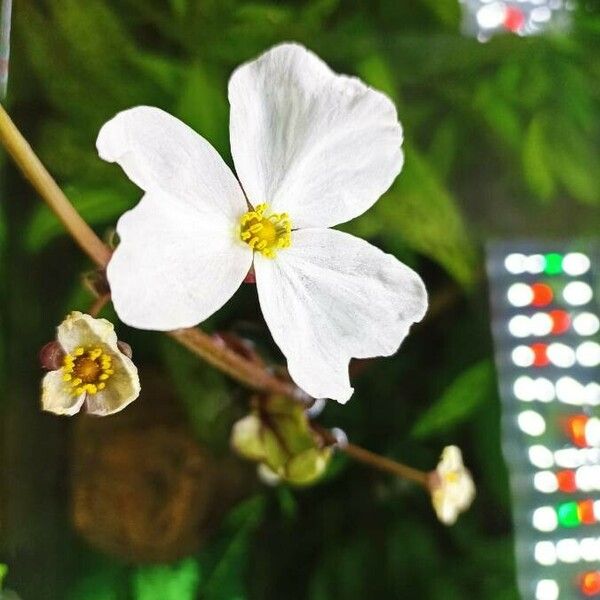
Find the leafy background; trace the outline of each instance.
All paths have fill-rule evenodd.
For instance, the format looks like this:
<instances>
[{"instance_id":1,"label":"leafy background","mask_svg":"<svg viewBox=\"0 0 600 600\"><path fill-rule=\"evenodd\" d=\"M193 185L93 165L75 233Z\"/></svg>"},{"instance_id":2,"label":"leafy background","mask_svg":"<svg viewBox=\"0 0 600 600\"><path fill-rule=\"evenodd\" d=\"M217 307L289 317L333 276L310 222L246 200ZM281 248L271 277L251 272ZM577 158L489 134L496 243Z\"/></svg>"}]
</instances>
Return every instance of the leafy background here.
<instances>
[{"instance_id":1,"label":"leafy background","mask_svg":"<svg viewBox=\"0 0 600 600\"><path fill-rule=\"evenodd\" d=\"M80 273L90 267L49 212L11 167L6 168L0 226L3 420L1 552L10 569L8 584L25 599L113 600L169 600L421 598L508 600L516 597L508 489L499 440L499 419L482 262L484 243L493 237L524 236L574 238L598 232L600 191L600 14L593 3L582 3L569 35L532 38L500 37L484 45L460 35L460 10L456 0L327 0L272 2L229 0L21 0L15 3L8 109L87 221L107 236L119 215L138 200L140 193L115 167L98 160L93 143L100 126L117 111L139 103L160 106L193 126L230 161L226 85L231 69L277 42L294 39L313 49L337 70L358 75L394 98L405 129L406 167L392 188L370 212L344 227L407 261L424 276L432 297L430 316L414 330L397 357L366 363L355 378L357 392L348 406L327 405L320 422L341 427L359 444L423 468L432 468L444 444L459 443L478 483L474 508L449 530L438 524L423 492L337 457L324 481L306 490L255 487L216 523L199 550L170 563L146 564L101 552L73 530L71 502L72 466L78 457L73 441L79 418L61 419L39 413L36 353L68 309L86 309L91 299L80 283ZM166 387L163 403L177 407L196 439L215 456L226 457L228 428L244 407L248 393L156 335L118 327L122 338L133 344L137 363ZM208 330L234 330L254 340L268 360L280 360L259 313L254 291L249 285L205 325ZM145 394L136 403L144 410Z\"/></svg>"}]
</instances>

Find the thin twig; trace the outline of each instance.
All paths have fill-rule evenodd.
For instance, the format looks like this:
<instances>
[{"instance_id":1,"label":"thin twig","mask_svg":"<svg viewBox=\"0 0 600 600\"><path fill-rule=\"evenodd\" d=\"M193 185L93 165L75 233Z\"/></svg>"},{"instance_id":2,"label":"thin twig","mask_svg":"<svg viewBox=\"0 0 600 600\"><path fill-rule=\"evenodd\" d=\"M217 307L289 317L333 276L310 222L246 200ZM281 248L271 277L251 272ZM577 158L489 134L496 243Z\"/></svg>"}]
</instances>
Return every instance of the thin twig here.
<instances>
[{"instance_id":1,"label":"thin twig","mask_svg":"<svg viewBox=\"0 0 600 600\"><path fill-rule=\"evenodd\" d=\"M337 438L328 430L315 423L311 423L313 428L323 439L328 444L335 444L338 449L357 461L381 471L386 472L395 476L413 481L429 489L429 473L419 470L370 451L354 444L348 442L340 444L337 443Z\"/></svg>"}]
</instances>

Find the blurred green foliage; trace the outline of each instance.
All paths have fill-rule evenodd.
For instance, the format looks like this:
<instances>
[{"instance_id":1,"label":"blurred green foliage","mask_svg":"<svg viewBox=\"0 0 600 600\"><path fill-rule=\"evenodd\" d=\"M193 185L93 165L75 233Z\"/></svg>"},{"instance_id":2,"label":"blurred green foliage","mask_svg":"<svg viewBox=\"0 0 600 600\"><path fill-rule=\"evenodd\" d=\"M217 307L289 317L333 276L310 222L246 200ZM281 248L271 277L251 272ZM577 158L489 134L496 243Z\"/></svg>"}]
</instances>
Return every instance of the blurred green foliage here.
<instances>
[{"instance_id":1,"label":"blurred green foliage","mask_svg":"<svg viewBox=\"0 0 600 600\"><path fill-rule=\"evenodd\" d=\"M297 40L313 49L338 71L358 75L394 98L405 130L406 165L392 189L365 215L344 227L400 257L424 275L432 300L431 316L412 333L397 357L363 364L355 379L356 395L347 406L328 405L321 422L342 427L356 442L424 469L433 467L444 444L459 443L479 485L474 509L449 530L437 523L423 491L364 469L337 455L323 483L305 490L265 489L235 510L201 552L174 565L124 565L86 549L68 529L68 491L61 485L69 460L66 444L70 424L38 413L35 353L68 309L85 309L86 296L79 288L79 272L88 267L51 214L12 170L9 174L0 219L0 251L5 256L3 306L8 365L11 371L9 402L16 420L9 439L20 475L12 481L12 533L4 548L10 555L9 584L26 598L83 600L201 598L208 600L408 598L505 600L516 598L507 484L500 451L498 402L495 392L482 265L482 243L494 236L576 237L598 232L600 189L600 14L589 7L578 12L572 33L561 37L499 38L483 45L460 35L457 0L330 0L251 2L236 0L21 0L16 4L8 107L38 153L86 219L103 234L141 194L115 167L98 160L94 144L99 127L118 111L136 104L156 105L180 117L208 139L229 161L227 79L233 68L281 40ZM230 424L246 410L246 393L160 336L120 328L123 337L133 344L137 363L170 379L198 439L220 453L227 452ZM210 329L231 329L253 340L266 360L281 361L261 320L254 290L245 288L205 326Z\"/></svg>"}]
</instances>

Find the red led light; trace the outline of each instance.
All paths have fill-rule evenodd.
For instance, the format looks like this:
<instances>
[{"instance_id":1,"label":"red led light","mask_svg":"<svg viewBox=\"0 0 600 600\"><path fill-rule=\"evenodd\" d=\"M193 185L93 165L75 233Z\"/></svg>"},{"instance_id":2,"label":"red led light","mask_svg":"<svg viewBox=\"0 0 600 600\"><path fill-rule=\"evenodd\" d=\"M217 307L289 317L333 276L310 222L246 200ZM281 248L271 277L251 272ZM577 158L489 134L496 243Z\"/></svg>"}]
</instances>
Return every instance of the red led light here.
<instances>
[{"instance_id":1,"label":"red led light","mask_svg":"<svg viewBox=\"0 0 600 600\"><path fill-rule=\"evenodd\" d=\"M567 432L574 444L580 447L586 447L587 445L585 429L588 419L587 415L577 415L570 417L567 421Z\"/></svg>"},{"instance_id":2,"label":"red led light","mask_svg":"<svg viewBox=\"0 0 600 600\"><path fill-rule=\"evenodd\" d=\"M549 285L542 283L535 283L531 285L531 289L533 293L532 305L537 307L541 307L546 306L552 302L554 295L552 289Z\"/></svg>"},{"instance_id":3,"label":"red led light","mask_svg":"<svg viewBox=\"0 0 600 600\"><path fill-rule=\"evenodd\" d=\"M581 591L585 596L590 597L600 595L600 571L591 571L582 574L580 581L580 587Z\"/></svg>"},{"instance_id":4,"label":"red led light","mask_svg":"<svg viewBox=\"0 0 600 600\"><path fill-rule=\"evenodd\" d=\"M575 472L571 470L563 470L556 473L557 480L559 489L563 492L568 493L574 493L577 489L575 477Z\"/></svg>"},{"instance_id":5,"label":"red led light","mask_svg":"<svg viewBox=\"0 0 600 600\"><path fill-rule=\"evenodd\" d=\"M580 522L586 525L591 525L597 523L594 514L594 505L593 500L589 499L587 500L579 501L578 503L577 510Z\"/></svg>"},{"instance_id":6,"label":"red led light","mask_svg":"<svg viewBox=\"0 0 600 600\"><path fill-rule=\"evenodd\" d=\"M518 8L509 6L506 9L504 21L504 24L507 29L512 32L517 32L524 26L525 22L525 16L522 10Z\"/></svg>"},{"instance_id":7,"label":"red led light","mask_svg":"<svg viewBox=\"0 0 600 600\"><path fill-rule=\"evenodd\" d=\"M553 334L558 335L562 334L568 331L571 323L571 319L569 313L563 310L554 310L549 313L553 323L552 332Z\"/></svg>"},{"instance_id":8,"label":"red led light","mask_svg":"<svg viewBox=\"0 0 600 600\"><path fill-rule=\"evenodd\" d=\"M533 351L534 355L533 365L537 367L543 367L549 365L549 359L547 355L547 344L539 343L535 343L530 346L531 350Z\"/></svg>"}]
</instances>

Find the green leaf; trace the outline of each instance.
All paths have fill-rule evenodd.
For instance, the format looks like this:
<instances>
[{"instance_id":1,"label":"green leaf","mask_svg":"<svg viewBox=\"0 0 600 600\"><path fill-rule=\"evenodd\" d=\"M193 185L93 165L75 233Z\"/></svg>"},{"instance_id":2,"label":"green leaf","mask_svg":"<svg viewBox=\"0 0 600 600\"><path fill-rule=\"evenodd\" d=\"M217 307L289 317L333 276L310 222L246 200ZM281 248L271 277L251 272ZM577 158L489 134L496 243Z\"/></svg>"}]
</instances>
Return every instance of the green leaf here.
<instances>
[{"instance_id":1,"label":"green leaf","mask_svg":"<svg viewBox=\"0 0 600 600\"><path fill-rule=\"evenodd\" d=\"M231 399L223 374L207 364L202 362L188 351L165 337L162 341L162 353L163 359L168 368L175 388L187 412L190 423L198 439L212 448L225 448L228 444L228 436L231 425L230 413Z\"/></svg>"},{"instance_id":2,"label":"green leaf","mask_svg":"<svg viewBox=\"0 0 600 600\"><path fill-rule=\"evenodd\" d=\"M397 99L396 78L388 62L379 54L372 54L366 58L357 65L357 71L361 78L376 89L383 92L392 99Z\"/></svg>"},{"instance_id":3,"label":"green leaf","mask_svg":"<svg viewBox=\"0 0 600 600\"><path fill-rule=\"evenodd\" d=\"M200 561L203 565L207 565L205 571L207 575L205 582L202 586L198 597L204 600L243 600L248 597L245 591L245 579L252 535L263 517L265 508L264 496L254 496L244 502L231 512L224 526L224 537L202 553Z\"/></svg>"},{"instance_id":4,"label":"green leaf","mask_svg":"<svg viewBox=\"0 0 600 600\"><path fill-rule=\"evenodd\" d=\"M175 109L175 115L207 139L222 154L228 152L229 143L228 132L228 118L229 110L226 93L226 84L224 79L208 72L200 63L189 66L187 70L187 77L183 84L180 96Z\"/></svg>"},{"instance_id":5,"label":"green leaf","mask_svg":"<svg viewBox=\"0 0 600 600\"><path fill-rule=\"evenodd\" d=\"M491 396L494 383L494 369L490 359L485 359L469 368L453 381L443 394L420 418L414 426L411 433L414 437L423 438L446 431L470 418L473 413Z\"/></svg>"},{"instance_id":6,"label":"green leaf","mask_svg":"<svg viewBox=\"0 0 600 600\"><path fill-rule=\"evenodd\" d=\"M77 210L86 222L91 225L98 225L107 224L115 221L122 213L131 208L135 201L134 192L117 192L109 188L99 189L88 189L71 186L66 186L65 191ZM35 210L26 228L24 243L26 249L31 252L36 252L41 250L50 242L61 235L67 234L64 227L58 219L45 204L40 204Z\"/></svg>"},{"instance_id":7,"label":"green leaf","mask_svg":"<svg viewBox=\"0 0 600 600\"><path fill-rule=\"evenodd\" d=\"M544 128L545 120L542 115L536 115L529 125L525 134L523 146L522 157L523 169L525 180L532 192L539 198L543 200L547 200L553 196L555 192L555 181L551 170L551 166L549 156L553 149L548 147Z\"/></svg>"},{"instance_id":8,"label":"green leaf","mask_svg":"<svg viewBox=\"0 0 600 600\"><path fill-rule=\"evenodd\" d=\"M173 565L158 565L138 567L132 577L133 599L138 600L196 600L197 592L201 577L199 566L197 560L193 558L187 558Z\"/></svg>"}]
</instances>

